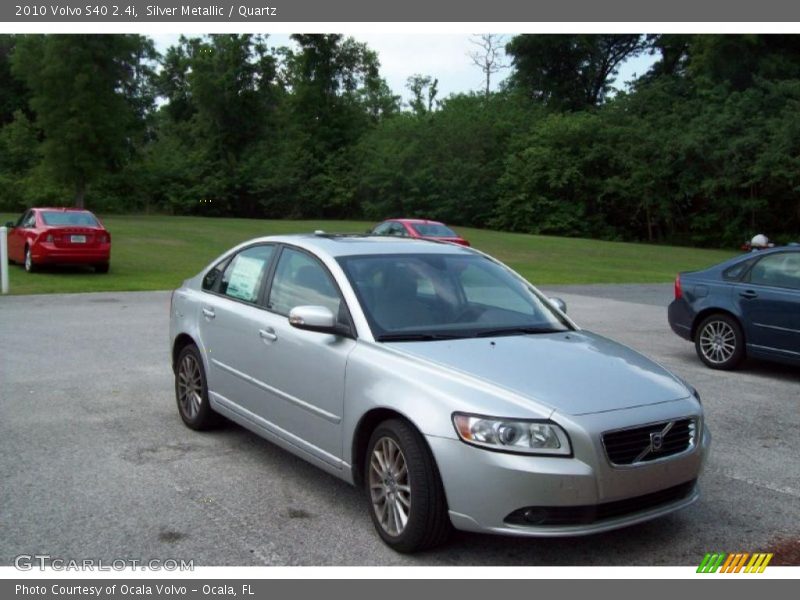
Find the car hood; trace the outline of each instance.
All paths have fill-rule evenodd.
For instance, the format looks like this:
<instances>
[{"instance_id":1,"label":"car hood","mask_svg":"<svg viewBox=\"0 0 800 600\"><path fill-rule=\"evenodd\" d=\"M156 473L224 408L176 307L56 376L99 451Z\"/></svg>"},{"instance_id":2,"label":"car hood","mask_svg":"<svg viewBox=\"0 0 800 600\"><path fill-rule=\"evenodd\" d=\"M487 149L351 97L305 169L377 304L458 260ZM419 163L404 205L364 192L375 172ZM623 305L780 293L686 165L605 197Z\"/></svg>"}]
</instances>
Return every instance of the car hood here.
<instances>
[{"instance_id":1,"label":"car hood","mask_svg":"<svg viewBox=\"0 0 800 600\"><path fill-rule=\"evenodd\" d=\"M557 333L458 339L454 340L387 343L395 350L480 379L520 395L565 414L577 415L617 410L678 400L691 395L687 387L665 369L632 349L596 334L584 331L570 331Z\"/></svg>"}]
</instances>

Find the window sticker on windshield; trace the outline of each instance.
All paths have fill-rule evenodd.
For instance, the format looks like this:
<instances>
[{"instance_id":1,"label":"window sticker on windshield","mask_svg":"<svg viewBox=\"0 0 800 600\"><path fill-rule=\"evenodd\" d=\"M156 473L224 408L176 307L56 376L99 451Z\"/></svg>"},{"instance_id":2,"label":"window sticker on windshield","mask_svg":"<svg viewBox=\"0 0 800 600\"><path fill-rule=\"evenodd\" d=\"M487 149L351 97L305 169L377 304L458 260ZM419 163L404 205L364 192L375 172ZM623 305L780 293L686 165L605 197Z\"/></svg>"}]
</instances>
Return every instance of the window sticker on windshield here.
<instances>
[{"instance_id":1,"label":"window sticker on windshield","mask_svg":"<svg viewBox=\"0 0 800 600\"><path fill-rule=\"evenodd\" d=\"M264 261L259 258L253 258L239 255L237 258L228 283L226 294L231 297L252 302L256 300L258 292L257 288L260 282L260 277L263 267Z\"/></svg>"}]
</instances>

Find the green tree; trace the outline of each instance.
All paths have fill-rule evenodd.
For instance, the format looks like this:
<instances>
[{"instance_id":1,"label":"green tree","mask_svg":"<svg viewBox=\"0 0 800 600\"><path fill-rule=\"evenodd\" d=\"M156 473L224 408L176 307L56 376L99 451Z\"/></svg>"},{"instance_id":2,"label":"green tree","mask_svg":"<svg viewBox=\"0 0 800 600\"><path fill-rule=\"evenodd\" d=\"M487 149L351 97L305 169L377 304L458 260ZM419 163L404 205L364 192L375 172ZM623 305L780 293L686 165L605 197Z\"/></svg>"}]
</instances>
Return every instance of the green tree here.
<instances>
[{"instance_id":1,"label":"green tree","mask_svg":"<svg viewBox=\"0 0 800 600\"><path fill-rule=\"evenodd\" d=\"M620 64L627 59L641 53L646 47L646 40L643 36L628 34L590 34L554 35L524 34L515 37L506 45L506 53L511 57L514 70L508 81L509 86L557 110L578 110L598 106L606 99Z\"/></svg>"},{"instance_id":2,"label":"green tree","mask_svg":"<svg viewBox=\"0 0 800 600\"><path fill-rule=\"evenodd\" d=\"M74 205L80 207L84 206L88 185L104 171L119 168L130 158L136 133L143 127L142 114L148 107L143 105L144 94L135 93L141 59L154 56L151 42L140 35L80 35L25 36L19 39L13 58L13 73L25 82L30 91L30 105L35 115L35 124L43 133L42 153L47 168L56 178L74 188Z\"/></svg>"},{"instance_id":3,"label":"green tree","mask_svg":"<svg viewBox=\"0 0 800 600\"><path fill-rule=\"evenodd\" d=\"M584 112L575 114L551 114L529 133L516 139L507 157L504 171L500 181L500 196L491 225L499 228L521 232L572 236L591 235L609 238L609 231L603 231L604 218L597 205L608 168L609 157L604 153L600 141L602 121L595 113Z\"/></svg>"},{"instance_id":4,"label":"green tree","mask_svg":"<svg viewBox=\"0 0 800 600\"><path fill-rule=\"evenodd\" d=\"M438 79L418 74L415 74L407 79L406 86L412 94L409 105L413 112L418 115L422 115L433 111L436 104L436 97L438 93Z\"/></svg>"},{"instance_id":5,"label":"green tree","mask_svg":"<svg viewBox=\"0 0 800 600\"><path fill-rule=\"evenodd\" d=\"M441 219L454 224L486 226L494 210L498 195L498 182L504 170L504 159L513 136L534 126L540 117L540 109L516 98L498 94L472 94L452 96L443 101L437 111L418 114L407 112L385 120L364 136L357 149L359 160L357 171L358 199L365 214L375 219L404 215Z\"/></svg>"},{"instance_id":6,"label":"green tree","mask_svg":"<svg viewBox=\"0 0 800 600\"><path fill-rule=\"evenodd\" d=\"M28 196L27 191L30 189L33 177L33 171L40 159L40 146L35 129L25 113L21 110L17 110L14 114L11 122L0 128L0 206L8 210L15 211L26 207Z\"/></svg>"},{"instance_id":7,"label":"green tree","mask_svg":"<svg viewBox=\"0 0 800 600\"><path fill-rule=\"evenodd\" d=\"M267 50L265 36L222 34L196 38L180 38L179 45L167 51L158 80L159 90L170 102L162 109L168 119L162 120L161 139L152 157L183 147L182 156L193 155L194 164L177 170L181 174L192 172L184 197L172 196L170 203L178 202L184 209L201 210L206 214L233 214L250 217L258 214L258 199L252 192L245 165L256 144L271 134L279 93L276 82L277 65L275 56ZM176 178L159 167L158 172L175 183ZM164 156L165 160L174 166L179 158Z\"/></svg>"},{"instance_id":8,"label":"green tree","mask_svg":"<svg viewBox=\"0 0 800 600\"><path fill-rule=\"evenodd\" d=\"M282 155L276 165L285 176L274 177L279 172L273 170L269 178L273 195L281 198L292 215L300 217L340 217L357 214L358 210L352 183L355 160L351 153L357 142L379 120L397 111L398 102L380 76L378 56L364 44L342 35L293 35L298 51L285 49L284 82L290 93L286 99L286 111L283 116L285 140L280 145Z\"/></svg>"},{"instance_id":9,"label":"green tree","mask_svg":"<svg viewBox=\"0 0 800 600\"><path fill-rule=\"evenodd\" d=\"M742 91L756 84L758 79L769 80L780 80L800 78L800 35L749 34L747 35L703 35L693 36L688 49L690 75L701 84L710 85L721 84L734 91Z\"/></svg>"},{"instance_id":10,"label":"green tree","mask_svg":"<svg viewBox=\"0 0 800 600\"><path fill-rule=\"evenodd\" d=\"M0 126L10 122L15 119L15 112L19 110L28 110L29 93L23 82L12 74L12 62L11 58L17 42L20 36L5 34L0 34L0 82L3 82L0 86Z\"/></svg>"}]
</instances>

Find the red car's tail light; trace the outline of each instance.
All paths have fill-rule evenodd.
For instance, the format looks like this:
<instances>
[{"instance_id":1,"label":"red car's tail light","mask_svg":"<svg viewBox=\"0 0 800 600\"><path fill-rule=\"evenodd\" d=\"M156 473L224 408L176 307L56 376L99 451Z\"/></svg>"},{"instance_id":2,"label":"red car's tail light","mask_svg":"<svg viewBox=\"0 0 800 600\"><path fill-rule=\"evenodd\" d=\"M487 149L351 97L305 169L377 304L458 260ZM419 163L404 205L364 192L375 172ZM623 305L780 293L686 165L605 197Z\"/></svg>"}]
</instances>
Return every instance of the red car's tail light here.
<instances>
[{"instance_id":1,"label":"red car's tail light","mask_svg":"<svg viewBox=\"0 0 800 600\"><path fill-rule=\"evenodd\" d=\"M48 234L45 239L46 242L49 243L53 243L54 241L54 237L52 234Z\"/></svg>"},{"instance_id":2,"label":"red car's tail light","mask_svg":"<svg viewBox=\"0 0 800 600\"><path fill-rule=\"evenodd\" d=\"M675 300L682 299L682 289L680 277L680 274L678 274L675 279L674 286L674 296Z\"/></svg>"},{"instance_id":3,"label":"red car's tail light","mask_svg":"<svg viewBox=\"0 0 800 600\"><path fill-rule=\"evenodd\" d=\"M97 238L98 242L102 244L105 244L110 242L110 237L106 234L99 234Z\"/></svg>"}]
</instances>

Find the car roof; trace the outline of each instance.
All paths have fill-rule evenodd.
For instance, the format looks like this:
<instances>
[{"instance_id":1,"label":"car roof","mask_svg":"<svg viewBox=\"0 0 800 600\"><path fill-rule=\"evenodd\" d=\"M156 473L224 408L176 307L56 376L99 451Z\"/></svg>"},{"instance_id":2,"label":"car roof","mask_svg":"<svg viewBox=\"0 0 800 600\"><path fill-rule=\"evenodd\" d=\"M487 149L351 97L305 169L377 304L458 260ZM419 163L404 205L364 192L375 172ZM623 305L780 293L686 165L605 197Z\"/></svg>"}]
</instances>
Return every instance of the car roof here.
<instances>
[{"instance_id":1,"label":"car roof","mask_svg":"<svg viewBox=\"0 0 800 600\"><path fill-rule=\"evenodd\" d=\"M50 211L73 212L81 212L92 213L87 209L83 208L71 207L35 207L31 210L42 211Z\"/></svg>"},{"instance_id":2,"label":"car roof","mask_svg":"<svg viewBox=\"0 0 800 600\"><path fill-rule=\"evenodd\" d=\"M426 219L408 218L392 218L385 221L398 222L412 224L435 224L444 225L443 223L438 221Z\"/></svg>"},{"instance_id":3,"label":"car roof","mask_svg":"<svg viewBox=\"0 0 800 600\"><path fill-rule=\"evenodd\" d=\"M741 263L776 253L789 252L800 252L800 245L794 244L788 244L790 245L780 246L739 254L705 269L694 271L686 271L681 273L681 276L691 277L696 276L701 276L712 274L718 275L730 268Z\"/></svg>"},{"instance_id":4,"label":"car roof","mask_svg":"<svg viewBox=\"0 0 800 600\"><path fill-rule=\"evenodd\" d=\"M323 254L336 257L359 255L363 256L372 255L397 254L457 254L465 255L478 254L474 250L455 244L422 239L379 236L372 236L360 234L329 234L322 232L310 234L301 234L270 236L250 240L247 244L262 242L275 242L298 246L319 254Z\"/></svg>"},{"instance_id":5,"label":"car roof","mask_svg":"<svg viewBox=\"0 0 800 600\"><path fill-rule=\"evenodd\" d=\"M796 252L800 251L800 245L794 243L783 246L777 246L760 250L750 252L743 255L743 257L747 257L752 258L758 256L783 252L792 251Z\"/></svg>"}]
</instances>

